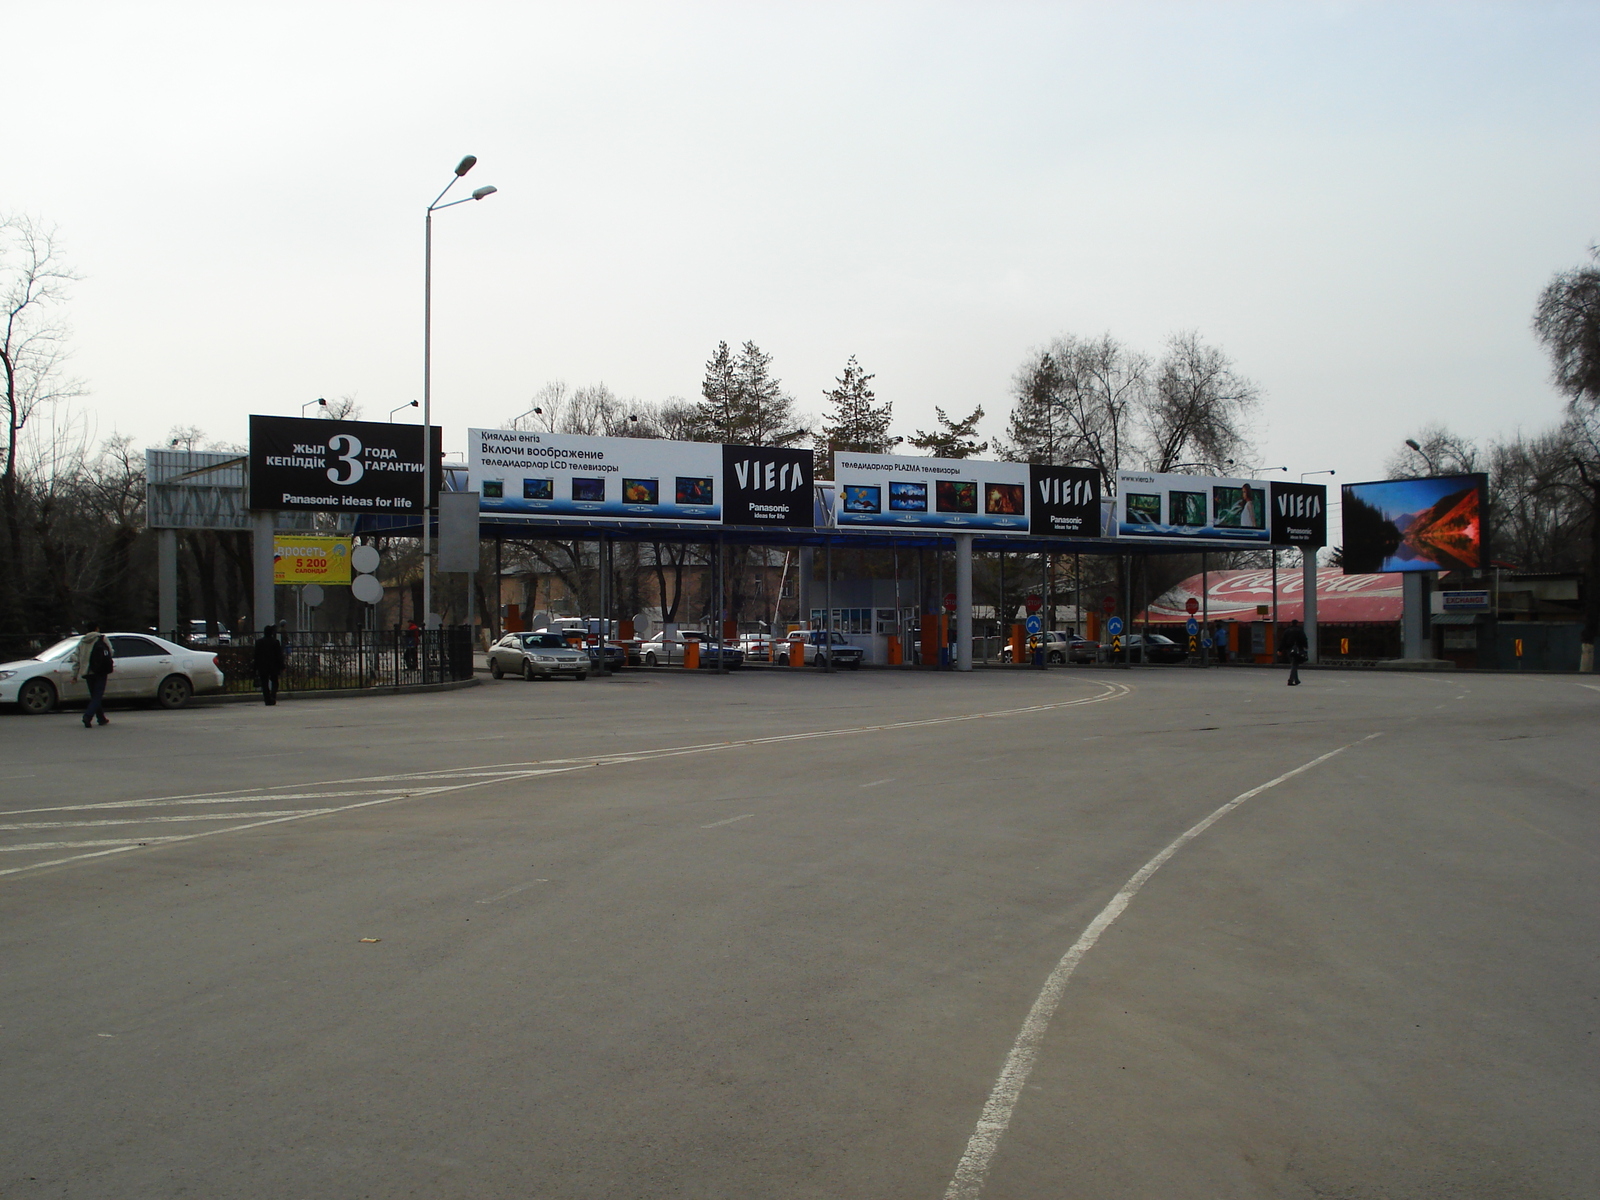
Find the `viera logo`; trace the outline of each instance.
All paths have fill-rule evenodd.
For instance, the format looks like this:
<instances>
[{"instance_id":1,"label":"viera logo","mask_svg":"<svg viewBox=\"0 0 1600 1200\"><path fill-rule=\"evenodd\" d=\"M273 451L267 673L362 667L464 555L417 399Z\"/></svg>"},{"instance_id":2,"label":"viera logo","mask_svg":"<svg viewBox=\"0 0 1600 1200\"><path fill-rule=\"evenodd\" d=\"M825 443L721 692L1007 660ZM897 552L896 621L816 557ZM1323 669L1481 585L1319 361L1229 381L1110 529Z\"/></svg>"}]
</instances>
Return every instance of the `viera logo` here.
<instances>
[{"instance_id":1,"label":"viera logo","mask_svg":"<svg viewBox=\"0 0 1600 1200\"><path fill-rule=\"evenodd\" d=\"M1094 481L1089 479L1071 479L1059 477L1045 477L1038 480L1038 500L1040 504L1055 506L1081 506L1093 503L1096 498Z\"/></svg>"},{"instance_id":2,"label":"viera logo","mask_svg":"<svg viewBox=\"0 0 1600 1200\"><path fill-rule=\"evenodd\" d=\"M1289 494L1279 493L1277 499L1278 515L1287 518L1313 519L1321 515L1322 505L1320 496L1313 494Z\"/></svg>"},{"instance_id":3,"label":"viera logo","mask_svg":"<svg viewBox=\"0 0 1600 1200\"><path fill-rule=\"evenodd\" d=\"M789 461L780 462L747 459L734 462L734 472L740 489L759 491L796 491L801 489L805 483L800 463Z\"/></svg>"}]
</instances>

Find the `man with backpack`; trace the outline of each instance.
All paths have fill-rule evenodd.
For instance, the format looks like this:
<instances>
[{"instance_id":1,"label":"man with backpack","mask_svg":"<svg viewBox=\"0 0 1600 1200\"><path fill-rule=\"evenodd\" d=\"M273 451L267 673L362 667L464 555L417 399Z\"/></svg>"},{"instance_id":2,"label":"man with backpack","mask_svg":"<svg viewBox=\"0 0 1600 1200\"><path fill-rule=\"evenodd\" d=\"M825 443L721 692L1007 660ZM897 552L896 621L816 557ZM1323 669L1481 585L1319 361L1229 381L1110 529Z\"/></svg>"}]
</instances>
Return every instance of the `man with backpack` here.
<instances>
[{"instance_id":1,"label":"man with backpack","mask_svg":"<svg viewBox=\"0 0 1600 1200\"><path fill-rule=\"evenodd\" d=\"M285 658L283 647L276 635L275 626L267 625L253 647L253 669L258 678L266 706L275 705L278 692L279 677L283 669Z\"/></svg>"},{"instance_id":2,"label":"man with backpack","mask_svg":"<svg viewBox=\"0 0 1600 1200\"><path fill-rule=\"evenodd\" d=\"M104 711L104 695L109 675L114 671L114 656L109 641L101 631L99 622L92 622L79 642L73 657L73 682L83 679L88 684L90 699L82 718L84 728L90 728L95 721L102 727L109 723Z\"/></svg>"}]
</instances>

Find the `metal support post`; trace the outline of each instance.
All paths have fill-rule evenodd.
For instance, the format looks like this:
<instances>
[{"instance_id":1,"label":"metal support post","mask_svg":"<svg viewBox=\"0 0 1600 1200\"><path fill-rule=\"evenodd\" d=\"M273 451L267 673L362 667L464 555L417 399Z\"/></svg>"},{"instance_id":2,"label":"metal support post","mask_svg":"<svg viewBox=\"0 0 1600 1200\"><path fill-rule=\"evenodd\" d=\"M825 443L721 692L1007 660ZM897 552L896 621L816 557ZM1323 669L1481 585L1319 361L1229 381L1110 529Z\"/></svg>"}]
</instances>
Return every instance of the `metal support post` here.
<instances>
[{"instance_id":1,"label":"metal support post","mask_svg":"<svg viewBox=\"0 0 1600 1200\"><path fill-rule=\"evenodd\" d=\"M824 631L820 651L823 655L823 669L830 674L834 671L833 652L834 610L832 603L832 584L833 576L831 552L832 546L830 534L825 545Z\"/></svg>"},{"instance_id":2,"label":"metal support post","mask_svg":"<svg viewBox=\"0 0 1600 1200\"><path fill-rule=\"evenodd\" d=\"M955 537L956 597L956 632L957 640L956 669L962 671L973 670L972 653L972 551L973 535L969 533L957 533Z\"/></svg>"},{"instance_id":3,"label":"metal support post","mask_svg":"<svg viewBox=\"0 0 1600 1200\"><path fill-rule=\"evenodd\" d=\"M1307 663L1315 665L1319 660L1318 643L1318 585L1316 548L1306 548L1303 552L1303 628L1307 642Z\"/></svg>"},{"instance_id":4,"label":"metal support post","mask_svg":"<svg viewBox=\"0 0 1600 1200\"><path fill-rule=\"evenodd\" d=\"M253 603L252 610L253 632L259 634L265 626L276 624L274 572L274 548L275 512L258 511L253 514L252 547L253 581Z\"/></svg>"},{"instance_id":5,"label":"metal support post","mask_svg":"<svg viewBox=\"0 0 1600 1200\"><path fill-rule=\"evenodd\" d=\"M172 637L177 628L178 616L178 559L177 530L170 528L158 529L158 629L163 637Z\"/></svg>"}]
</instances>

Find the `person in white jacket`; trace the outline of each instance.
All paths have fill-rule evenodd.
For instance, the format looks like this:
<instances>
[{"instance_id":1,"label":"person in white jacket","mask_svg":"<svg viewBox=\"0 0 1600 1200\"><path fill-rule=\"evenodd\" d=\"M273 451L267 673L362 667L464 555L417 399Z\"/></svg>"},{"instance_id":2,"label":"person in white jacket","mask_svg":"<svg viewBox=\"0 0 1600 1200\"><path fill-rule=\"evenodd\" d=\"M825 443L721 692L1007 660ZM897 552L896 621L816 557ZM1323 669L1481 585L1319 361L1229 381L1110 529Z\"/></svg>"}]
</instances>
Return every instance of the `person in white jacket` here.
<instances>
[{"instance_id":1,"label":"person in white jacket","mask_svg":"<svg viewBox=\"0 0 1600 1200\"><path fill-rule=\"evenodd\" d=\"M91 698L82 716L84 728L91 728L94 721L103 726L109 723L104 711L103 699L109 674L114 670L114 659L111 644L101 631L98 623L91 623L73 654L73 681L86 680Z\"/></svg>"}]
</instances>

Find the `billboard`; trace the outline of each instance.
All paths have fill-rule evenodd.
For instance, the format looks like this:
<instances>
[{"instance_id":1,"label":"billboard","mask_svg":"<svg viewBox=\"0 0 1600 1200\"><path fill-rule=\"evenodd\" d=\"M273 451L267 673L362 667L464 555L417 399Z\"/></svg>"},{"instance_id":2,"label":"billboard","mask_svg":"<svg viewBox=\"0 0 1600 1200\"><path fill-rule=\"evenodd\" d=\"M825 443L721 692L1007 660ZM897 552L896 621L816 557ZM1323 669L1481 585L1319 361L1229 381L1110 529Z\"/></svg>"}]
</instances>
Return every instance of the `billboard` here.
<instances>
[{"instance_id":1,"label":"billboard","mask_svg":"<svg viewBox=\"0 0 1600 1200\"><path fill-rule=\"evenodd\" d=\"M1426 571L1480 568L1488 561L1481 520L1487 501L1487 478L1483 473L1349 484L1342 487L1343 566L1346 573Z\"/></svg>"},{"instance_id":2,"label":"billboard","mask_svg":"<svg viewBox=\"0 0 1600 1200\"><path fill-rule=\"evenodd\" d=\"M744 525L811 526L813 501L811 451L637 438L599 437L542 432L472 429L468 431L468 488L479 493L481 511L548 519L584 521L699 522Z\"/></svg>"},{"instance_id":3,"label":"billboard","mask_svg":"<svg viewBox=\"0 0 1600 1200\"><path fill-rule=\"evenodd\" d=\"M814 456L812 450L723 444L722 449L722 476L724 492L723 524L736 526L769 525L809 527L814 521L813 468Z\"/></svg>"},{"instance_id":4,"label":"billboard","mask_svg":"<svg viewBox=\"0 0 1600 1200\"><path fill-rule=\"evenodd\" d=\"M333 584L348 585L351 581L350 556L352 540L349 536L316 536L274 535L273 584Z\"/></svg>"},{"instance_id":5,"label":"billboard","mask_svg":"<svg viewBox=\"0 0 1600 1200\"><path fill-rule=\"evenodd\" d=\"M1274 481L1270 486L1270 521L1271 541L1274 546L1313 548L1327 545L1326 486Z\"/></svg>"},{"instance_id":6,"label":"billboard","mask_svg":"<svg viewBox=\"0 0 1600 1200\"><path fill-rule=\"evenodd\" d=\"M420 426L371 422L251 415L249 445L249 505L250 509L414 513L422 508L422 430ZM433 427L432 444L435 457L433 496L439 488L440 429Z\"/></svg>"},{"instance_id":7,"label":"billboard","mask_svg":"<svg viewBox=\"0 0 1600 1200\"><path fill-rule=\"evenodd\" d=\"M1264 481L1208 476L1195 476L1123 470L1116 473L1117 493L1111 530L1115 537L1164 541L1189 540L1265 546L1271 543L1268 507L1268 486Z\"/></svg>"},{"instance_id":8,"label":"billboard","mask_svg":"<svg viewBox=\"0 0 1600 1200\"><path fill-rule=\"evenodd\" d=\"M1029 532L1034 534L1082 537L1099 537L1102 529L1100 478L1097 469L1033 464L1029 468Z\"/></svg>"}]
</instances>

